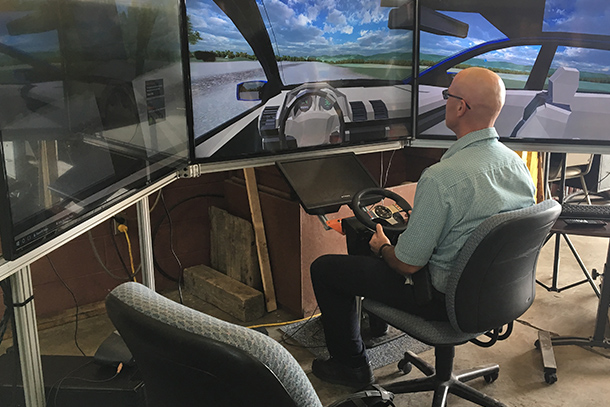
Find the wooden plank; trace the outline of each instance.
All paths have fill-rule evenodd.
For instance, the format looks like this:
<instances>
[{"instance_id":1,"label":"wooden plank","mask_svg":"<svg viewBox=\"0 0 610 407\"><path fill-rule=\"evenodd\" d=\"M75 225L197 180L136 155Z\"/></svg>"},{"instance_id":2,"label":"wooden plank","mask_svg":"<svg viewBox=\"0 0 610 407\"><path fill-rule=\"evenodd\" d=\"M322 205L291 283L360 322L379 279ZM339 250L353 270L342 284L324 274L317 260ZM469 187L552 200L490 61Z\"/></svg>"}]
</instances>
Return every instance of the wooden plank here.
<instances>
[{"instance_id":1,"label":"wooden plank","mask_svg":"<svg viewBox=\"0 0 610 407\"><path fill-rule=\"evenodd\" d=\"M222 209L212 206L209 208L210 222L210 261L211 267L243 283L260 291L263 290L261 275L259 268L253 227L251 222L233 215Z\"/></svg>"},{"instance_id":2,"label":"wooden plank","mask_svg":"<svg viewBox=\"0 0 610 407\"><path fill-rule=\"evenodd\" d=\"M190 267L185 269L184 274L185 287L195 296L213 305L244 322L250 321L262 317L265 313L265 308L263 294L259 291L225 275L222 273L204 265Z\"/></svg>"},{"instance_id":3,"label":"wooden plank","mask_svg":"<svg viewBox=\"0 0 610 407\"><path fill-rule=\"evenodd\" d=\"M272 275L262 214L259 195L254 168L243 168L246 184L246 188L255 235L258 258L266 304L266 308L268 312L276 311L277 307L276 298Z\"/></svg>"}]
</instances>

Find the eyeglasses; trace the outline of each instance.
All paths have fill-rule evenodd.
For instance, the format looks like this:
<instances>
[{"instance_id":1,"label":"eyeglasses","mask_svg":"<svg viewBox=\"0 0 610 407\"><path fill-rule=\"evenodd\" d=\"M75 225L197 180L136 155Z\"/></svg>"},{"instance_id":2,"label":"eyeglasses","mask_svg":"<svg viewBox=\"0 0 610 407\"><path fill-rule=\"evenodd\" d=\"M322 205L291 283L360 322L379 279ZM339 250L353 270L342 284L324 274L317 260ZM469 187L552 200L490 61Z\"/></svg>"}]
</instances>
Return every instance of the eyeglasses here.
<instances>
[{"instance_id":1,"label":"eyeglasses","mask_svg":"<svg viewBox=\"0 0 610 407\"><path fill-rule=\"evenodd\" d=\"M469 105L462 97L454 95L449 93L448 89L445 89L442 91L442 95L444 100L448 100L449 97L451 97L464 101L465 104L468 109L472 109L471 108Z\"/></svg>"}]
</instances>

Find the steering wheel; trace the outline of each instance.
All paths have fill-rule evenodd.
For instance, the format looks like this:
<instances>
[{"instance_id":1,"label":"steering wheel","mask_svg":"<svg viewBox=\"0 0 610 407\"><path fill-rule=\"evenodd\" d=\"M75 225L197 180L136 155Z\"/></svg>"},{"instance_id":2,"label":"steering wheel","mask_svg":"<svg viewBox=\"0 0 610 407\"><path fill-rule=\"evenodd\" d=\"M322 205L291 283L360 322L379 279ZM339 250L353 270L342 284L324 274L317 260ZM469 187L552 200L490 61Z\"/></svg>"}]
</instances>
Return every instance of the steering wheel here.
<instances>
[{"instance_id":1,"label":"steering wheel","mask_svg":"<svg viewBox=\"0 0 610 407\"><path fill-rule=\"evenodd\" d=\"M280 116L278 133L281 149L286 149L288 146L286 131L286 126L287 122L290 118L295 119L300 115L306 115L314 111L318 113L324 112L327 117L326 122L328 123L336 117L338 120L338 134L326 134L324 136L333 137L337 140L330 143L345 141L345 124L343 112L337 100L327 91L320 89L306 89L303 93L294 99L288 106L284 108Z\"/></svg>"},{"instance_id":2,"label":"steering wheel","mask_svg":"<svg viewBox=\"0 0 610 407\"><path fill-rule=\"evenodd\" d=\"M352 208L354 215L362 224L375 231L376 224L381 223L385 233L401 233L406 229L409 216L409 212L413 209L406 200L395 192L382 188L367 188L357 193L352 200ZM395 203L388 206L381 204L363 205L363 202L369 202L376 197L384 197L392 199ZM406 220L402 215L403 212Z\"/></svg>"}]
</instances>

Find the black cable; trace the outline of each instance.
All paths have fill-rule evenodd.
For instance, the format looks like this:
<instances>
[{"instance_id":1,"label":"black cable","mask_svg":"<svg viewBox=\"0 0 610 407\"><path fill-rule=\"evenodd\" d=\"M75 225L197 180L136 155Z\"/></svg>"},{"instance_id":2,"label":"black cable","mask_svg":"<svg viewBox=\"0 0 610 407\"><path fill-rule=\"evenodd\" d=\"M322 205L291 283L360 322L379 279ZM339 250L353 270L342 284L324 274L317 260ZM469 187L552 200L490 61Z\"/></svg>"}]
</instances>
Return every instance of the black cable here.
<instances>
[{"instance_id":1,"label":"black cable","mask_svg":"<svg viewBox=\"0 0 610 407\"><path fill-rule=\"evenodd\" d=\"M57 387L55 393L53 402L55 407L57 407L57 399L60 388L63 382L68 378L74 373L79 370L93 363L93 359L92 359L75 368L69 372L62 378L52 384L48 391L45 406L50 406L49 402L54 388Z\"/></svg>"},{"instance_id":2,"label":"black cable","mask_svg":"<svg viewBox=\"0 0 610 407\"><path fill-rule=\"evenodd\" d=\"M58 407L58 402L57 402L60 389L64 381L68 379L83 381L89 383L104 383L109 382L113 380L119 375L123 368L123 364L121 362L117 367L116 372L110 377L106 379L96 380L84 378L76 376L72 376L75 372L93 363L93 359L74 369L68 373L61 379L52 385L49 391L47 398L47 407L49 401L52 389L56 387L54 398L54 402L53 406Z\"/></svg>"},{"instance_id":3,"label":"black cable","mask_svg":"<svg viewBox=\"0 0 610 407\"><path fill-rule=\"evenodd\" d=\"M313 311L311 316L305 321L293 332L289 334L282 332L282 336L279 343L284 343L288 345L297 347L305 349L310 349L323 348L327 345L312 346L308 346L302 345L296 340L294 340L298 343L289 343L286 341L294 339L294 336L308 324L313 320L314 320L316 316L316 312L319 308L318 309L318 305L314 311ZM316 330L311 336L315 336L320 330Z\"/></svg>"},{"instance_id":4,"label":"black cable","mask_svg":"<svg viewBox=\"0 0 610 407\"><path fill-rule=\"evenodd\" d=\"M599 179L598 183L597 187L598 185L598 189L599 187L604 180L610 176L610 172L608 172L600 179Z\"/></svg>"},{"instance_id":5,"label":"black cable","mask_svg":"<svg viewBox=\"0 0 610 407\"><path fill-rule=\"evenodd\" d=\"M152 232L152 244L154 248L155 238L163 222L168 215L175 209L181 205L194 199L203 198L224 198L224 195L216 194L199 194L185 199L177 203L168 209L155 227ZM179 279L168 274L158 263L154 254L154 249L153 251L153 263L156 269L161 275L169 280L178 283Z\"/></svg>"},{"instance_id":6,"label":"black cable","mask_svg":"<svg viewBox=\"0 0 610 407\"><path fill-rule=\"evenodd\" d=\"M72 297L75 305L75 325L74 338L74 342L76 346L83 356L86 356L85 352L81 349L78 343L77 337L78 331L79 309L78 302L74 293L65 282L61 277L58 272L50 258L48 254L46 257L54 272L64 287L68 290Z\"/></svg>"},{"instance_id":7,"label":"black cable","mask_svg":"<svg viewBox=\"0 0 610 407\"><path fill-rule=\"evenodd\" d=\"M101 258L97 249L90 230L87 232L90 244L95 257L98 262L98 263L107 274L112 278L121 281L128 281L130 277L124 277L118 276L111 272L106 266Z\"/></svg>"},{"instance_id":8,"label":"black cable","mask_svg":"<svg viewBox=\"0 0 610 407\"><path fill-rule=\"evenodd\" d=\"M390 170L394 156L396 152L396 150L393 150L391 154L390 158L388 162L387 168L385 172L385 177L381 186L381 188L385 188L386 185L388 180Z\"/></svg>"},{"instance_id":9,"label":"black cable","mask_svg":"<svg viewBox=\"0 0 610 407\"><path fill-rule=\"evenodd\" d=\"M169 244L170 250L174 257L177 263L179 268L177 286L178 284L178 290L180 303L184 305L183 293L182 295L183 276L184 278L183 268L182 264L177 255L174 249L173 242L173 226L170 214L167 207L163 193L161 196L161 202L168 220L169 230Z\"/></svg>"}]
</instances>

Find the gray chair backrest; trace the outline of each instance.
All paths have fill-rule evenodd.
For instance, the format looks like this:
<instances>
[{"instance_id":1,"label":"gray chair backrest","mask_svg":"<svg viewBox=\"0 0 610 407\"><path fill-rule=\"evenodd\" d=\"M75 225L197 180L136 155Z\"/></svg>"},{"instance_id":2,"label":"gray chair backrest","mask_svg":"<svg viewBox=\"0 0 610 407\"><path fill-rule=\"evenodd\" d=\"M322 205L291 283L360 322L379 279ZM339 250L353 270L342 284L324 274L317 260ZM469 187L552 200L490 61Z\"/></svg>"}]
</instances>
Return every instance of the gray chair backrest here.
<instances>
[{"instance_id":1,"label":"gray chair backrest","mask_svg":"<svg viewBox=\"0 0 610 407\"><path fill-rule=\"evenodd\" d=\"M171 407L185 405L203 405L213 407L240 405L257 406L323 407L303 369L287 350L276 341L259 332L223 321L175 302L138 283L129 282L116 287L106 298L106 307L109 316L132 353L144 380L149 406Z\"/></svg>"},{"instance_id":2,"label":"gray chair backrest","mask_svg":"<svg viewBox=\"0 0 610 407\"><path fill-rule=\"evenodd\" d=\"M476 228L460 252L451 275L446 294L447 312L453 327L460 332L471 333L485 332L502 326L513 321L525 312L531 305L535 296L535 269L540 250L552 226L561 212L561 205L554 201L548 200L536 205L518 210L501 213L488 218Z\"/></svg>"}]
</instances>

